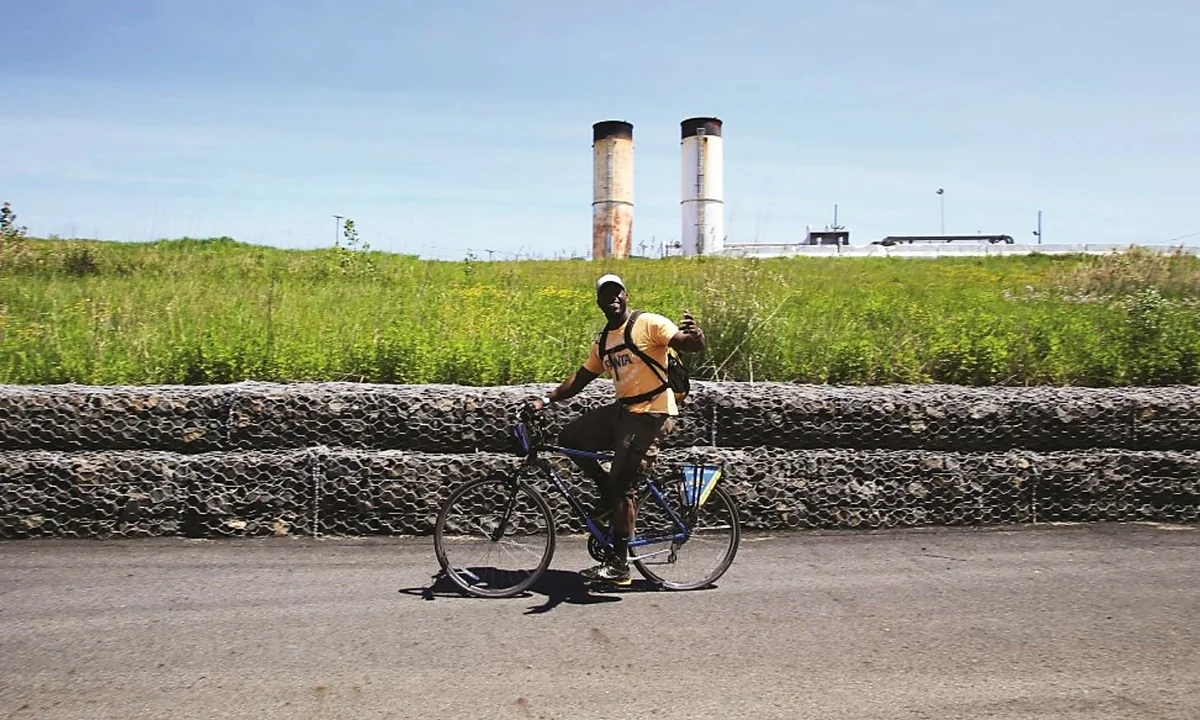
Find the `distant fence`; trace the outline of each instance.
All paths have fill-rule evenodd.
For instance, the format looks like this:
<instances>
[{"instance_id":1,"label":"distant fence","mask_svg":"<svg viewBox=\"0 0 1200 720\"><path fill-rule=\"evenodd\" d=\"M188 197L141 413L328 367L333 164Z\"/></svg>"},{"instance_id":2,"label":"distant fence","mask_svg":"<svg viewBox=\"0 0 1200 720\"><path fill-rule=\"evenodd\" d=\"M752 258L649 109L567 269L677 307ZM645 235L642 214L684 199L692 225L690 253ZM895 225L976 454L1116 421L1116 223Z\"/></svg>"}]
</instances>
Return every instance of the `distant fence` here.
<instances>
[{"instance_id":1,"label":"distant fence","mask_svg":"<svg viewBox=\"0 0 1200 720\"><path fill-rule=\"evenodd\" d=\"M542 394L549 386L497 387L239 383L234 385L152 387L0 386L0 538L87 537L428 534L441 502L457 482L515 464L505 439L511 411L523 398ZM1061 388L975 388L944 386L837 387L781 384L697 382L677 432L666 441L663 462L699 459L726 462L726 481L749 528L769 530L1114 520L1200 521L1200 387L1113 389ZM611 396L611 384L600 380L573 401L551 409L552 429ZM589 496L592 489L565 461L556 463ZM579 530L555 501L565 529Z\"/></svg>"}]
</instances>

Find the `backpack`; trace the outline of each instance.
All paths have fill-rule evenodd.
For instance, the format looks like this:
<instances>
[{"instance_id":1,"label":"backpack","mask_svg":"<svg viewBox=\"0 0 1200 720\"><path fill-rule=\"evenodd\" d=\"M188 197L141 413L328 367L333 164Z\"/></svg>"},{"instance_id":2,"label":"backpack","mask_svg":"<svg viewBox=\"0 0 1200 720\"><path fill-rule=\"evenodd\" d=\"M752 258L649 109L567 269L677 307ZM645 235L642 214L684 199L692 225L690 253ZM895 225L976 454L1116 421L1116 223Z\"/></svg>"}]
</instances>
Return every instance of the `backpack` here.
<instances>
[{"instance_id":1,"label":"backpack","mask_svg":"<svg viewBox=\"0 0 1200 720\"><path fill-rule=\"evenodd\" d=\"M636 321L641 314L642 310L633 310L625 326L624 343L610 348L605 347L608 332L607 328L601 330L598 340L600 358L626 348L642 359L662 381L662 385L654 390L618 400L623 404L632 404L649 400L670 388L674 393L677 405L681 405L690 392L690 376L677 351L668 347L666 368L653 358L639 349L632 340L632 330ZM613 368L614 376L619 374L614 364Z\"/></svg>"}]
</instances>

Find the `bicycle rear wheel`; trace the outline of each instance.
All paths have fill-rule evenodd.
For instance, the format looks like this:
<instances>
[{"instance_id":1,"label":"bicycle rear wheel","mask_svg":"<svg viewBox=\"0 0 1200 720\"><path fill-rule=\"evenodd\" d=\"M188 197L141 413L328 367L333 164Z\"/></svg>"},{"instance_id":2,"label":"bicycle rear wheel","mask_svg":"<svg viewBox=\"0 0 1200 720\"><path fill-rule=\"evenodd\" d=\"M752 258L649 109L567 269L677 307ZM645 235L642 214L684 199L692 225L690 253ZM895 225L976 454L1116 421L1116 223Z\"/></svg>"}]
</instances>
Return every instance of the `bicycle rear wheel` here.
<instances>
[{"instance_id":1,"label":"bicycle rear wheel","mask_svg":"<svg viewBox=\"0 0 1200 720\"><path fill-rule=\"evenodd\" d=\"M664 509L649 495L639 506L634 539L630 543L630 560L639 572L652 583L665 589L680 590L702 589L711 585L725 573L733 561L740 542L740 523L735 505L730 495L723 488L715 487L703 505L697 508L683 504L679 494L669 492L663 496L671 510L690 530L686 538Z\"/></svg>"},{"instance_id":2,"label":"bicycle rear wheel","mask_svg":"<svg viewBox=\"0 0 1200 720\"><path fill-rule=\"evenodd\" d=\"M435 551L440 567L456 585L471 595L498 598L515 596L532 586L548 567L555 548L555 531L551 509L541 494L525 482L502 473L495 473L484 478L468 481L454 490L440 509L434 529Z\"/></svg>"}]
</instances>

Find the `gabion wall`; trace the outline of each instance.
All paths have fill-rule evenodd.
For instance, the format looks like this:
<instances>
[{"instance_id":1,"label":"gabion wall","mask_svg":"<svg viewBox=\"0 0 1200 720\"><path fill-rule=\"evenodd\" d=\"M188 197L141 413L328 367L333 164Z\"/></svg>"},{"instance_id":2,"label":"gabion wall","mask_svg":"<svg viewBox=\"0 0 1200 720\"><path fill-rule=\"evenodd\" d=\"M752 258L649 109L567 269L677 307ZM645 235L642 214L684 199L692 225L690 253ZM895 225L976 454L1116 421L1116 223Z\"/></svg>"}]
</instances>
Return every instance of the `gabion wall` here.
<instances>
[{"instance_id":1,"label":"gabion wall","mask_svg":"<svg viewBox=\"0 0 1200 720\"><path fill-rule=\"evenodd\" d=\"M246 383L203 387L0 387L0 538L46 537L429 534L440 503L458 482L521 462L508 452L507 430L513 409L525 398L543 394L550 386L498 387ZM1114 520L1197 522L1200 514L1200 387L1118 389L909 386L863 388L699 382L661 461L721 461L747 527L762 530ZM612 386L599 380L581 396L549 413L553 430L585 408L610 399ZM554 463L590 500L593 490L564 459ZM553 489L548 494L566 531L580 530Z\"/></svg>"}]
</instances>

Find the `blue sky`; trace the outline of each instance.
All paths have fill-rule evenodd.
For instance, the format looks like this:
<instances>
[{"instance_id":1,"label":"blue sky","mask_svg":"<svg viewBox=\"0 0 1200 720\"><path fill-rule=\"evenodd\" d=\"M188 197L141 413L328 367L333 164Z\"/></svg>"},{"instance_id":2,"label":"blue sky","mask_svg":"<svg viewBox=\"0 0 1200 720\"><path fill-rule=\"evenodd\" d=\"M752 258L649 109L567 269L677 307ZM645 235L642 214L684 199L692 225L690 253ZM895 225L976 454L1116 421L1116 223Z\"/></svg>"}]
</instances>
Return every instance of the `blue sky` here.
<instances>
[{"instance_id":1,"label":"blue sky","mask_svg":"<svg viewBox=\"0 0 1200 720\"><path fill-rule=\"evenodd\" d=\"M1006 233L1029 241L1041 209L1047 242L1157 243L1200 232L1195 200L1200 184L1200 7L1190 2L935 0L832 2L482 2L324 1L10 0L4 4L5 51L0 58L2 88L0 190L33 234L125 240L229 235L250 242L305 249L333 244L335 214L354 218L362 238L378 249L452 259L493 250L501 257L586 255L591 251L591 124L617 118L635 124L634 245L678 238L680 232L679 121L709 114L724 120L726 227L730 242L789 242L831 221L834 204L857 245L891 234L938 233L941 221L937 187L944 187L946 232Z\"/></svg>"}]
</instances>

